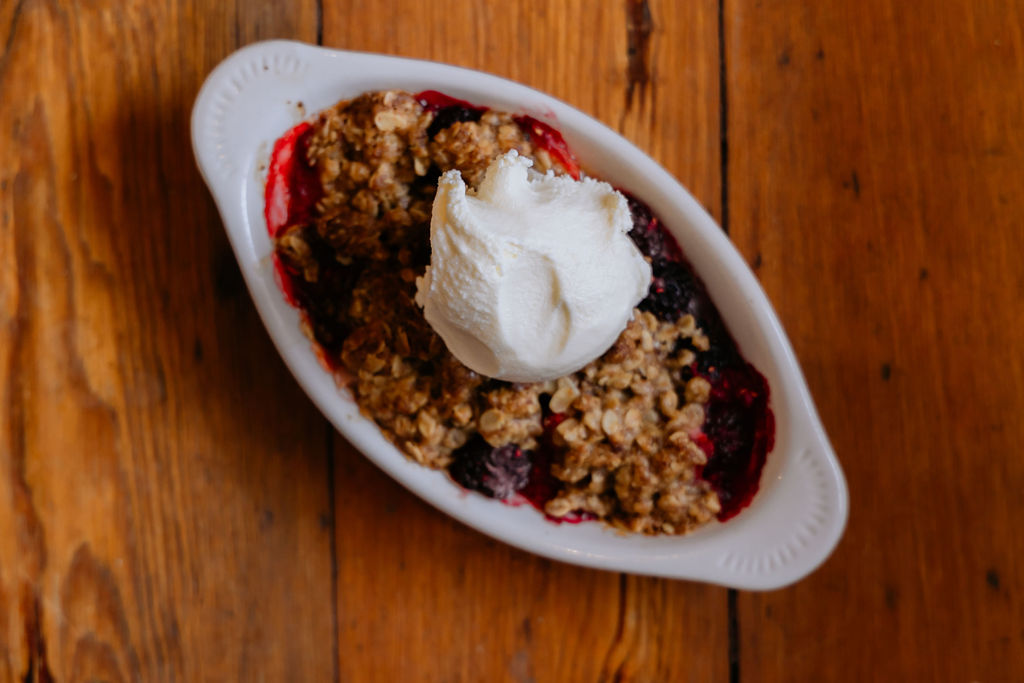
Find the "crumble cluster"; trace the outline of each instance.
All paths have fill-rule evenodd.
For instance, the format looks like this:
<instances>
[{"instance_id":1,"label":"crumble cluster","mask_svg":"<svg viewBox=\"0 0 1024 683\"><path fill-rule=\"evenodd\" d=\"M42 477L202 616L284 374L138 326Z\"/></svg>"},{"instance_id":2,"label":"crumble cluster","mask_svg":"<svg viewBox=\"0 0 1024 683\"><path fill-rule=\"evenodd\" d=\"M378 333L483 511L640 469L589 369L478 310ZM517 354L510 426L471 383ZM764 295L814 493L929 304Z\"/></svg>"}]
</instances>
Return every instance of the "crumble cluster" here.
<instances>
[{"instance_id":1,"label":"crumble cluster","mask_svg":"<svg viewBox=\"0 0 1024 683\"><path fill-rule=\"evenodd\" d=\"M512 149L533 160L537 171L566 171L505 113L492 111L449 117L424 107L413 95L398 91L371 92L328 109L315 122L306 149L308 163L316 169L323 191L310 224L289 226L275 237L276 253L296 281L306 334L339 364L362 412L376 421L385 435L420 465L446 469L456 460L460 449L482 438L492 448L551 449L550 477L557 487L543 509L554 518L586 512L621 528L644 533L684 533L714 517L720 509L718 495L698 475L707 458L698 444L711 384L690 372L695 350L706 350L709 342L690 314L668 323L639 310L613 347L578 373L548 383L514 384L492 380L469 370L450 354L414 304L415 280L429 263L429 219L438 176L456 167L471 187L477 185L492 158ZM544 417L555 414L557 426L545 433Z\"/></svg>"},{"instance_id":2,"label":"crumble cluster","mask_svg":"<svg viewBox=\"0 0 1024 683\"><path fill-rule=\"evenodd\" d=\"M698 469L708 462L705 453L695 440L705 420L705 406L710 398L711 383L689 371L696 354L688 347L707 348L708 341L689 314L672 323L660 322L653 314L636 310L633 319L610 350L576 374L557 380L549 408L565 417L554 430L554 442L560 453L552 466L552 474L565 485L545 506L546 513L559 518L577 510L587 512L634 532L683 533L710 520L720 509L719 499L708 483L698 478Z\"/></svg>"}]
</instances>

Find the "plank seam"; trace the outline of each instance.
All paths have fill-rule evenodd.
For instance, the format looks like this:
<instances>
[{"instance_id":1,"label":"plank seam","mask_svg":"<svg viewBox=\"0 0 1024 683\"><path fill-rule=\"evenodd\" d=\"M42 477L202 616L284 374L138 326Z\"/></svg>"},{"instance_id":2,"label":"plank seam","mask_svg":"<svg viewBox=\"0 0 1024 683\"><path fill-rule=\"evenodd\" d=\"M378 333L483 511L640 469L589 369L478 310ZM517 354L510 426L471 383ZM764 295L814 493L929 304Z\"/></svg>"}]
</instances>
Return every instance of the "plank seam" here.
<instances>
[{"instance_id":1,"label":"plank seam","mask_svg":"<svg viewBox=\"0 0 1024 683\"><path fill-rule=\"evenodd\" d=\"M728 102L727 69L725 42L725 0L719 0L717 21L719 69L720 127L720 223L724 232L729 235L729 185L728 168L729 156L728 133ZM741 683L740 657L740 642L738 604L738 592L734 589L729 589L727 596L728 628L728 663L730 683Z\"/></svg>"},{"instance_id":2,"label":"plank seam","mask_svg":"<svg viewBox=\"0 0 1024 683\"><path fill-rule=\"evenodd\" d=\"M323 0L317 0L316 5L316 45L323 46Z\"/></svg>"},{"instance_id":3,"label":"plank seam","mask_svg":"<svg viewBox=\"0 0 1024 683\"><path fill-rule=\"evenodd\" d=\"M340 648L339 641L340 635L338 605L339 594L338 589L338 567L336 513L334 429L332 423L326 422L326 444L330 532L331 594L333 673L333 679L334 683L340 683Z\"/></svg>"},{"instance_id":4,"label":"plank seam","mask_svg":"<svg viewBox=\"0 0 1024 683\"><path fill-rule=\"evenodd\" d=\"M725 0L719 0L718 11L718 36L719 70L720 126L720 203L721 227L725 233L729 235L729 207L728 200L729 196L728 171L729 156L728 129L727 66L726 62L724 16L724 8Z\"/></svg>"}]
</instances>

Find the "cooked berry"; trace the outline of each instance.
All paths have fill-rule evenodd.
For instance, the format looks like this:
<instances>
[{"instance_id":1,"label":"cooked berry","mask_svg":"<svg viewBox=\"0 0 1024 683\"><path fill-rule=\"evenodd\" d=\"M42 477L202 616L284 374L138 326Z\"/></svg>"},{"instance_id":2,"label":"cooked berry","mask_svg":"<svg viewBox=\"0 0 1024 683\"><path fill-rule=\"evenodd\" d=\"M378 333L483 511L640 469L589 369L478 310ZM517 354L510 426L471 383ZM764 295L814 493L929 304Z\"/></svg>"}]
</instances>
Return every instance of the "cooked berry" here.
<instances>
[{"instance_id":1,"label":"cooked berry","mask_svg":"<svg viewBox=\"0 0 1024 683\"><path fill-rule=\"evenodd\" d=\"M554 429L566 419L566 415L563 413L550 413L544 418L542 423L545 431L549 436L553 433Z\"/></svg>"},{"instance_id":2,"label":"cooked berry","mask_svg":"<svg viewBox=\"0 0 1024 683\"><path fill-rule=\"evenodd\" d=\"M703 430L715 447L701 476L711 483L719 495L723 509L718 518L725 520L734 515L748 503L757 489L765 457L773 442L774 424L771 411L767 409L768 387L764 378L752 365L722 370L719 380L714 383Z\"/></svg>"},{"instance_id":3,"label":"cooked berry","mask_svg":"<svg viewBox=\"0 0 1024 683\"><path fill-rule=\"evenodd\" d=\"M646 231L655 219L649 206L627 193L623 193L626 198L633 222L633 229L637 231Z\"/></svg>"},{"instance_id":4,"label":"cooked berry","mask_svg":"<svg viewBox=\"0 0 1024 683\"><path fill-rule=\"evenodd\" d=\"M634 227L630 230L629 235L642 254L649 257L654 264L664 260L662 256L664 252L664 235L660 230L654 229L650 230L644 227L638 227L634 222Z\"/></svg>"},{"instance_id":5,"label":"cooked berry","mask_svg":"<svg viewBox=\"0 0 1024 683\"><path fill-rule=\"evenodd\" d=\"M443 109L456 106L471 110L483 112L487 111L486 107L477 106L472 104L467 101L453 97L435 90L426 90L418 93L414 96L419 103L428 111L436 112Z\"/></svg>"},{"instance_id":6,"label":"cooked berry","mask_svg":"<svg viewBox=\"0 0 1024 683\"><path fill-rule=\"evenodd\" d=\"M628 234L642 254L650 258L653 264L658 264L665 261L665 234L655 225L643 225L643 219L634 215L634 222L633 227Z\"/></svg>"},{"instance_id":7,"label":"cooked berry","mask_svg":"<svg viewBox=\"0 0 1024 683\"><path fill-rule=\"evenodd\" d=\"M337 352L351 331L345 314L351 301L351 293L363 267L359 260L345 266L336 259L333 249L311 228L302 229L303 243L309 247L309 253L293 260L290 253L281 249L277 250L282 266L282 276L286 278L296 301L306 312L318 343L327 351ZM307 268L316 274L314 278L308 279L303 275Z\"/></svg>"},{"instance_id":8,"label":"cooked berry","mask_svg":"<svg viewBox=\"0 0 1024 683\"><path fill-rule=\"evenodd\" d=\"M673 262L654 265L651 285L647 296L639 305L639 309L651 312L660 319L673 322L683 315L691 312L700 294L699 287L689 268L685 264Z\"/></svg>"},{"instance_id":9,"label":"cooked berry","mask_svg":"<svg viewBox=\"0 0 1024 683\"><path fill-rule=\"evenodd\" d=\"M744 450L744 445L749 444L753 431L752 420L749 411L734 402L714 403L710 406L704 427L704 431L715 445L715 452L718 459L718 468L723 468L727 460Z\"/></svg>"},{"instance_id":10,"label":"cooked berry","mask_svg":"<svg viewBox=\"0 0 1024 683\"><path fill-rule=\"evenodd\" d=\"M560 164L571 177L576 180L580 180L580 168L578 162L559 131L548 124L526 115L512 117L521 130L528 135L530 139L535 146L548 152L551 157Z\"/></svg>"},{"instance_id":11,"label":"cooked berry","mask_svg":"<svg viewBox=\"0 0 1024 683\"><path fill-rule=\"evenodd\" d=\"M512 444L496 448L491 447L481 436L477 435L464 446L453 453L454 460L448 469L452 478L467 489L475 490L497 499L505 499L526 486L529 481L532 464L529 451L524 451Z\"/></svg>"},{"instance_id":12,"label":"cooked berry","mask_svg":"<svg viewBox=\"0 0 1024 683\"><path fill-rule=\"evenodd\" d=\"M716 378L720 372L728 368L732 368L741 360L731 340L726 344L720 335L724 334L724 330L713 336L711 346L708 350L697 354L697 371L702 374L712 379Z\"/></svg>"},{"instance_id":13,"label":"cooked berry","mask_svg":"<svg viewBox=\"0 0 1024 683\"><path fill-rule=\"evenodd\" d=\"M556 495L561 485L560 481L555 478L551 472L551 465L553 454L553 447L550 443L550 439L545 439L538 450L531 453L532 464L527 483L519 492L523 497L540 510L544 509L544 504Z\"/></svg>"},{"instance_id":14,"label":"cooked berry","mask_svg":"<svg viewBox=\"0 0 1024 683\"><path fill-rule=\"evenodd\" d=\"M483 110L469 108L458 105L454 105L440 109L426 131L428 138L433 139L438 132L458 122L474 121L479 121L483 114Z\"/></svg>"},{"instance_id":15,"label":"cooked berry","mask_svg":"<svg viewBox=\"0 0 1024 683\"><path fill-rule=\"evenodd\" d=\"M631 214L633 225L629 233L630 237L642 253L651 259L653 268L660 267L668 263L682 260L682 253L674 238L666 232L647 205L626 194Z\"/></svg>"}]
</instances>

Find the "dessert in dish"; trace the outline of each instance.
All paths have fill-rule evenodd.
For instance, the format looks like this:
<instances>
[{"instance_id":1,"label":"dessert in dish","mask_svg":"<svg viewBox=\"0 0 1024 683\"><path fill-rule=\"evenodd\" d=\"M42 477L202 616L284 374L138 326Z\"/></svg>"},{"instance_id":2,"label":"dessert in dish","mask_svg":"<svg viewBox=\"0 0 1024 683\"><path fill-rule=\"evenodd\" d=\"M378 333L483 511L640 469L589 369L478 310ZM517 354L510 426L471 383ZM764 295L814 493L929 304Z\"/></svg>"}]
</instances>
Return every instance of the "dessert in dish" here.
<instances>
[{"instance_id":1,"label":"dessert in dish","mask_svg":"<svg viewBox=\"0 0 1024 683\"><path fill-rule=\"evenodd\" d=\"M432 261L431 216L439 210L434 198L487 198L488 176L525 171L525 159L542 176L514 182L589 182L557 131L530 117L489 110L436 93L371 92L338 104L286 133L274 146L266 189L266 216L284 295L302 310L305 329L324 361L348 386L359 406L403 452L424 466L446 469L461 485L510 502L529 501L552 518L565 521L598 519L620 528L645 533L685 533L716 518L725 520L739 512L753 497L775 432L766 381L741 355L679 247L641 199L625 196L629 235L645 261L620 257L610 262L634 264L634 271L610 272L596 285L619 284L622 290L600 293L636 305L611 324L595 318L597 332L581 335L592 347L563 360L558 352L574 345L557 341L541 376L528 375L544 364L533 358L498 358L493 366L459 360L441 322L431 326L431 290L440 271ZM498 347L535 335L514 329L515 315L504 321ZM640 273L647 280L635 298L628 291ZM478 311L497 300L484 294ZM476 371L495 367L492 377Z\"/></svg>"}]
</instances>

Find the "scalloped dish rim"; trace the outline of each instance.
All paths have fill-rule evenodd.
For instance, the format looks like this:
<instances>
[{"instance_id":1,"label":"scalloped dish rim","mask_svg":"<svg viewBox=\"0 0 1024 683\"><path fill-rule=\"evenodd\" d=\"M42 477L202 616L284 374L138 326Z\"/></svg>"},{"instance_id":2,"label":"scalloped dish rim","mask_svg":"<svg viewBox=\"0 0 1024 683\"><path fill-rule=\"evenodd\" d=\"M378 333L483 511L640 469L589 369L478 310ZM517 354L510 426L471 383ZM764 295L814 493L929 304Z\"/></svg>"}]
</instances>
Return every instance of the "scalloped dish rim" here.
<instances>
[{"instance_id":1,"label":"scalloped dish rim","mask_svg":"<svg viewBox=\"0 0 1024 683\"><path fill-rule=\"evenodd\" d=\"M771 590L790 584L809 574L827 558L841 538L848 514L848 495L843 474L819 418L791 346L765 294L742 257L707 212L676 180L643 152L603 124L546 94L496 76L435 62L323 48L290 41L269 41L250 45L226 57L209 75L196 98L191 121L192 142L198 166L215 200L247 287L271 338L296 379L324 415L360 451L395 480L437 508L486 535L544 557L593 568L707 582L740 589ZM684 249L745 356L768 378L776 420L776 442L761 476L761 487L748 508L726 523L714 522L686 536L647 536L624 533L598 523L556 524L528 505L516 507L462 489L441 471L427 469L409 460L385 439L375 423L361 416L352 398L319 363L311 343L300 331L298 310L287 304L274 279L270 243L262 211L264 174L272 143L295 123L343 98L382 88L433 89L479 104L530 115L553 124L594 174L645 199Z\"/></svg>"}]
</instances>

